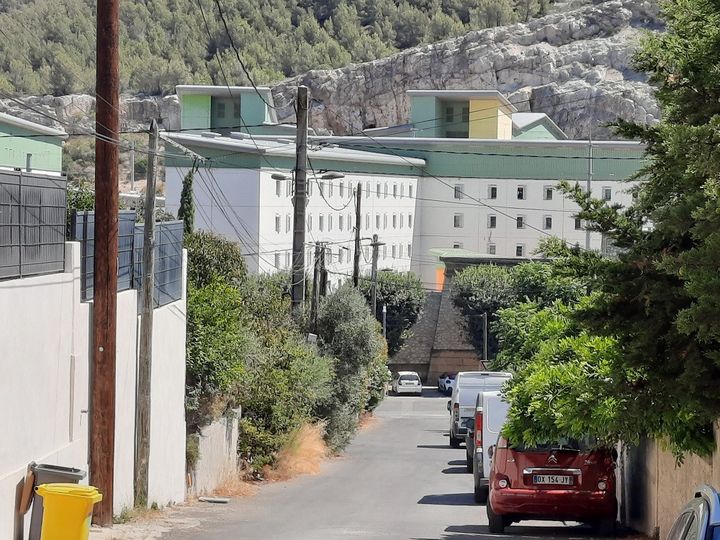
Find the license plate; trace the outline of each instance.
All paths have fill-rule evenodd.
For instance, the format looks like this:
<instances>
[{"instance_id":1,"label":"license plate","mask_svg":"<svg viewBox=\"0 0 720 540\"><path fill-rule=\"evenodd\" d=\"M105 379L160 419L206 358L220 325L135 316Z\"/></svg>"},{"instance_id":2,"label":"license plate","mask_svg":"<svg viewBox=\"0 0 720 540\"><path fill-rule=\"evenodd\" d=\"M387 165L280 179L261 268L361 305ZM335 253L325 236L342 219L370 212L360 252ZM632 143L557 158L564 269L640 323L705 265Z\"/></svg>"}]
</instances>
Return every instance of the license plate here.
<instances>
[{"instance_id":1,"label":"license plate","mask_svg":"<svg viewBox=\"0 0 720 540\"><path fill-rule=\"evenodd\" d=\"M533 484L558 485L573 485L573 480L572 476L556 475L533 475Z\"/></svg>"}]
</instances>

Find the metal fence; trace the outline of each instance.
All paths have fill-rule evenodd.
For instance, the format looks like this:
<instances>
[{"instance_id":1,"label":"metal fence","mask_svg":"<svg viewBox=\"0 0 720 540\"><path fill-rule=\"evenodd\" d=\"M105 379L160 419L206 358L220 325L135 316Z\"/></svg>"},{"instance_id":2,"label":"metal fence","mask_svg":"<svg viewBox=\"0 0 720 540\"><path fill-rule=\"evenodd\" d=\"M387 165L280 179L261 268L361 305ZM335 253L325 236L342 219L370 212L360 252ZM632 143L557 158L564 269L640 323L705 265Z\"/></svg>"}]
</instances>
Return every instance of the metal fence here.
<instances>
[{"instance_id":1,"label":"metal fence","mask_svg":"<svg viewBox=\"0 0 720 540\"><path fill-rule=\"evenodd\" d=\"M3 171L0 175L0 279L16 278L64 271L65 259L65 236L67 195L65 178L23 172Z\"/></svg>"},{"instance_id":2,"label":"metal fence","mask_svg":"<svg viewBox=\"0 0 720 540\"><path fill-rule=\"evenodd\" d=\"M94 298L94 251L95 211L78 211L73 214L70 238L81 243L81 298L84 302ZM133 270L134 230L136 215L134 210L128 211L119 211L118 222L118 272L117 291L123 291L133 287Z\"/></svg>"},{"instance_id":3,"label":"metal fence","mask_svg":"<svg viewBox=\"0 0 720 540\"><path fill-rule=\"evenodd\" d=\"M156 222L155 227L155 252L154 275L154 306L158 307L178 300L182 297L183 229L183 221L172 221L170 222ZM144 224L135 224L134 274L134 288L141 290L143 273L142 268L144 236Z\"/></svg>"}]
</instances>

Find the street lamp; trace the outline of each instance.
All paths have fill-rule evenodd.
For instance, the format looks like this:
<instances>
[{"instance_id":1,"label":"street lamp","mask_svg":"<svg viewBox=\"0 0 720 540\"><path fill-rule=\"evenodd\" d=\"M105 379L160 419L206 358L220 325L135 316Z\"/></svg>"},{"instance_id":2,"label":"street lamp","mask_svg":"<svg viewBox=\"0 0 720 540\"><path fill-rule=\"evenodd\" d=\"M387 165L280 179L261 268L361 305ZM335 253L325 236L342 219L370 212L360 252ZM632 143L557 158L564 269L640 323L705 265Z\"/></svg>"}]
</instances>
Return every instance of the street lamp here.
<instances>
[{"instance_id":1,"label":"street lamp","mask_svg":"<svg viewBox=\"0 0 720 540\"><path fill-rule=\"evenodd\" d=\"M337 172L329 171L319 175L314 175L314 177L324 180L332 180L345 178L345 174ZM293 176L292 173L288 175L283 173L272 173L270 177L274 180L287 181L293 180Z\"/></svg>"}]
</instances>

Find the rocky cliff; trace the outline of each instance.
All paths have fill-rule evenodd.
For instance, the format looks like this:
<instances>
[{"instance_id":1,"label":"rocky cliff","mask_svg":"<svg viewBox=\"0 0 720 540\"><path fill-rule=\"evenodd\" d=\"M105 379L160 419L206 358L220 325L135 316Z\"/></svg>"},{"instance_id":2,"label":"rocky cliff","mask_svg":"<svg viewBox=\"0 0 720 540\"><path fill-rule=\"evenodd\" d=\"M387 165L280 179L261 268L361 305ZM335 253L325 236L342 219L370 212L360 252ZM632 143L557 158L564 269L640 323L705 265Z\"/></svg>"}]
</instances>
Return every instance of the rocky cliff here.
<instances>
[{"instance_id":1,"label":"rocky cliff","mask_svg":"<svg viewBox=\"0 0 720 540\"><path fill-rule=\"evenodd\" d=\"M656 3L645 0L613 0L562 13L557 13L522 24L476 31L454 39L408 50L384 59L333 70L312 71L276 85L273 92L281 120L293 120L294 87L299 84L309 85L313 99L312 120L313 127L329 129L338 134L354 133L364 128L404 123L408 121L409 104L405 91L411 89L497 89L507 94L518 109L545 112L571 137L607 138L611 133L602 125L619 117L638 122L651 122L658 118L658 108L644 76L632 70L631 56L643 31L661 29ZM0 100L0 110L75 133L88 132L94 125L94 98L86 95L57 97L46 96L22 98L23 105L11 100ZM123 130L133 130L147 126L151 117L162 117L165 129L178 129L179 109L176 96L158 97L124 96L121 107Z\"/></svg>"}]
</instances>

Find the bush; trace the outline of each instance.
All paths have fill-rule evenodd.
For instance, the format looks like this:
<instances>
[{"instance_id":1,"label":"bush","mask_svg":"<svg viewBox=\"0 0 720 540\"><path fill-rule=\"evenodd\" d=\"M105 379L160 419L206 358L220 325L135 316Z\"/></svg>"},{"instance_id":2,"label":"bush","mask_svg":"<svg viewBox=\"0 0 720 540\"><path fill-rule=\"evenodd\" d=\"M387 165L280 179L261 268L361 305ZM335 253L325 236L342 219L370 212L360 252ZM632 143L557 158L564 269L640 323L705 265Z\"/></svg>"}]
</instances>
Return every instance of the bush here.
<instances>
[{"instance_id":1,"label":"bush","mask_svg":"<svg viewBox=\"0 0 720 540\"><path fill-rule=\"evenodd\" d=\"M185 235L185 246L188 251L188 265L187 274L188 284L192 284L197 288L201 288L207 285L216 278L229 283L241 280L247 275L246 266L239 245L213 233L202 231L198 231L191 234Z\"/></svg>"}]
</instances>

